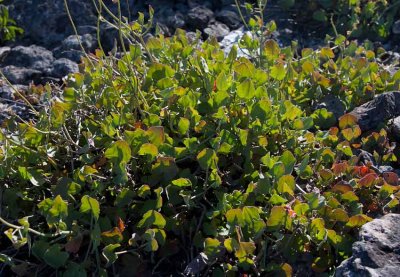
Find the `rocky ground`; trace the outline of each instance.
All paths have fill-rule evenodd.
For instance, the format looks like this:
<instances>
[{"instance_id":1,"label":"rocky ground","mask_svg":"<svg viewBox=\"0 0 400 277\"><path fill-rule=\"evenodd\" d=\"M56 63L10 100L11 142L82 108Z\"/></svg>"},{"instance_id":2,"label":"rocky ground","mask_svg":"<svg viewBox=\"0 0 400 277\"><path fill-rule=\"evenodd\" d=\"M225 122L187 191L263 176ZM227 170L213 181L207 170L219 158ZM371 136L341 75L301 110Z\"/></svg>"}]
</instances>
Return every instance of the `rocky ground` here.
<instances>
[{"instance_id":1,"label":"rocky ground","mask_svg":"<svg viewBox=\"0 0 400 277\"><path fill-rule=\"evenodd\" d=\"M16 41L0 48L0 67L3 73L14 86L23 93L27 92L31 84L39 85L48 82L60 84L62 78L69 73L78 72L78 64L83 53L79 44L79 39L87 52L93 51L98 47L97 34L97 12L91 1L71 0L67 1L78 32L80 39L74 33L64 5L64 0L15 0L6 2L10 7L10 14L25 31L25 35ZM130 17L140 11L146 11L149 4L155 9L155 19L161 31L167 36L171 36L178 27L191 32L198 30L202 31L202 38L206 39L211 36L216 37L227 51L244 34L242 24L233 0L177 0L173 1L159 0L147 0L140 1L129 0L121 1L123 10L127 12L126 5L130 5L130 12L123 15ZM387 216L372 223L366 224L361 233L361 242L354 246L354 256L342 264L339 276L386 276L400 270L400 261L398 225L399 218ZM400 93L385 93L351 112L358 117L362 130L369 130L377 127L382 121L391 120L392 135L400 142ZM288 13L277 8L273 1L267 12L267 18L276 20L279 29L274 35L281 44L287 44L294 39L299 41L302 46L314 47L322 43L323 39L312 32L301 31ZM14 112L23 118L29 116L28 109L23 103L18 101L14 91L3 81L0 85L0 122ZM102 46L107 51L112 50L118 33L114 28L102 24L100 34ZM395 39L383 45L389 51L387 58L391 64L399 64L400 56L397 52L397 44ZM346 111L332 99L327 99L322 105L339 116ZM400 23L393 28L393 36L400 36ZM117 6L108 1L111 10L116 13ZM386 231L382 233L378 230L392 230L393 227L393 233ZM381 168L382 171L392 170ZM373 230L371 235L368 230ZM391 245L391 241L396 243Z\"/></svg>"}]
</instances>

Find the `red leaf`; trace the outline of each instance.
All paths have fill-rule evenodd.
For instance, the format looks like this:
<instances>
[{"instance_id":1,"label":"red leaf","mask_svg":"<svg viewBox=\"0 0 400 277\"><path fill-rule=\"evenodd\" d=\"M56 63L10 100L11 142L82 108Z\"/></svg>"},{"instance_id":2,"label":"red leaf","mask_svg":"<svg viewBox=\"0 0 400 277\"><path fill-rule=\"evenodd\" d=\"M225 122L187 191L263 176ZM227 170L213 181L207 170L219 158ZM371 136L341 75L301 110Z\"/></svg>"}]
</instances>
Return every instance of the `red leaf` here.
<instances>
[{"instance_id":1,"label":"red leaf","mask_svg":"<svg viewBox=\"0 0 400 277\"><path fill-rule=\"evenodd\" d=\"M125 225L123 220L122 220L119 216L117 220L118 228L119 229L121 233L125 230Z\"/></svg>"},{"instance_id":2,"label":"red leaf","mask_svg":"<svg viewBox=\"0 0 400 277\"><path fill-rule=\"evenodd\" d=\"M369 187L373 186L375 181L378 177L379 176L375 173L369 173L363 177L358 181L358 185L361 187Z\"/></svg>"},{"instance_id":3,"label":"red leaf","mask_svg":"<svg viewBox=\"0 0 400 277\"><path fill-rule=\"evenodd\" d=\"M398 186L399 184L399 178L397 174L393 172L384 172L383 175L383 177L387 183L393 186Z\"/></svg>"},{"instance_id":4,"label":"red leaf","mask_svg":"<svg viewBox=\"0 0 400 277\"><path fill-rule=\"evenodd\" d=\"M339 175L345 173L348 167L348 166L347 162L341 162L343 163L339 163L333 164L332 169L335 175Z\"/></svg>"},{"instance_id":5,"label":"red leaf","mask_svg":"<svg viewBox=\"0 0 400 277\"><path fill-rule=\"evenodd\" d=\"M75 237L68 241L65 245L65 250L70 253L76 254L79 250L83 240L83 236L81 234L77 234L79 235Z\"/></svg>"}]
</instances>

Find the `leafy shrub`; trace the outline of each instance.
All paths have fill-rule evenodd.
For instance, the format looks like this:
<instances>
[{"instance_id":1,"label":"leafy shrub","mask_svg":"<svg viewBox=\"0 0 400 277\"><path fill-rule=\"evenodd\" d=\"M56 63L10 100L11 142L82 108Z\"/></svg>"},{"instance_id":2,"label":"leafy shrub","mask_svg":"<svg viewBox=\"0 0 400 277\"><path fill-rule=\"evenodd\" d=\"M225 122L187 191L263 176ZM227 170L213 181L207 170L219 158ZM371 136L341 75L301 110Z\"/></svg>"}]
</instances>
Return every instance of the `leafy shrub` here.
<instances>
[{"instance_id":1,"label":"leafy shrub","mask_svg":"<svg viewBox=\"0 0 400 277\"><path fill-rule=\"evenodd\" d=\"M376 52L338 38L334 47L326 47L316 51L306 49L297 54L291 47L281 49L275 41L246 36L240 42L251 57L239 57L235 46L226 57L215 40L189 42L184 32L179 29L174 37L152 37L145 43L132 43L121 57L107 56L100 50L82 61L81 72L68 76L63 94L37 113L37 120L30 122L6 121L0 137L0 179L2 183L1 222L7 227L0 241L2 247L1 260L18 274L34 269L40 276L56 270L64 276L76 276L136 273L162 275L184 272L235 276L239 273L290 275L301 263L317 272L332 272L337 264L349 255L358 228L376 214L399 209L398 176L394 173L383 173L362 158L363 149L373 154L380 166L397 162L385 130L362 135L354 117L346 115L337 120L326 110L314 111L308 107L312 101L330 93L335 94L349 107L365 102L375 93L399 88L399 73L392 75L377 65ZM42 88L43 97L50 99L50 86ZM139 32L141 24L133 24L130 31ZM255 31L265 26L251 23Z\"/></svg>"},{"instance_id":2,"label":"leafy shrub","mask_svg":"<svg viewBox=\"0 0 400 277\"><path fill-rule=\"evenodd\" d=\"M18 35L23 33L23 30L17 26L15 21L9 17L9 12L7 6L1 4L4 0L0 0L0 43L5 43L3 42L14 40L17 36Z\"/></svg>"},{"instance_id":3,"label":"leafy shrub","mask_svg":"<svg viewBox=\"0 0 400 277\"><path fill-rule=\"evenodd\" d=\"M376 1L366 0L338 0L334 1L318 0L307 1L297 0L279 0L278 4L287 9L292 7L298 21L308 25L315 25L310 22L310 15L317 22L331 26L331 16L338 32L345 35L347 34L354 38L382 39L386 39L390 35L392 26L396 18L398 18L400 10L400 1L396 0L380 0ZM317 28L321 28L320 23Z\"/></svg>"}]
</instances>

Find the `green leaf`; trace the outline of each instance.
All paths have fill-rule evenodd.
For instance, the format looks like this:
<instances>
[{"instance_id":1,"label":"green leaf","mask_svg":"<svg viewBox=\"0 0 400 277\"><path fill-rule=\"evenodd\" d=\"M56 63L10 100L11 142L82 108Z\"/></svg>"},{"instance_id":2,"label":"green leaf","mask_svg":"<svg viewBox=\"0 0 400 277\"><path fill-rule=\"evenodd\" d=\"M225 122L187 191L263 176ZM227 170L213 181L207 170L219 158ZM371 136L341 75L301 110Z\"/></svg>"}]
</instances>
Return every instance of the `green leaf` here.
<instances>
[{"instance_id":1,"label":"green leaf","mask_svg":"<svg viewBox=\"0 0 400 277\"><path fill-rule=\"evenodd\" d=\"M121 246L120 244L110 244L105 247L104 248L102 254L103 256L106 260L108 265L112 264L117 260L118 256L119 255L115 254L115 250Z\"/></svg>"},{"instance_id":2,"label":"green leaf","mask_svg":"<svg viewBox=\"0 0 400 277\"><path fill-rule=\"evenodd\" d=\"M269 216L266 224L268 228L274 231L275 231L279 230L282 226L287 224L290 220L290 224L291 226L291 221L290 217L288 217L287 213L284 207L280 206L276 206L272 207L271 212Z\"/></svg>"},{"instance_id":3,"label":"green leaf","mask_svg":"<svg viewBox=\"0 0 400 277\"><path fill-rule=\"evenodd\" d=\"M277 186L277 192L281 194L286 193L292 195L294 194L295 184L295 180L293 176L291 175L285 175L281 177L280 176Z\"/></svg>"},{"instance_id":4,"label":"green leaf","mask_svg":"<svg viewBox=\"0 0 400 277\"><path fill-rule=\"evenodd\" d=\"M346 226L351 228L360 227L366 223L372 220L372 218L371 218L366 215L362 214L357 214L359 215L355 215L349 218L348 222L347 222Z\"/></svg>"},{"instance_id":5,"label":"green leaf","mask_svg":"<svg viewBox=\"0 0 400 277\"><path fill-rule=\"evenodd\" d=\"M173 179L172 184L179 187L188 187L192 186L192 184L190 180L186 178L180 178L178 179L174 180Z\"/></svg>"},{"instance_id":6,"label":"green leaf","mask_svg":"<svg viewBox=\"0 0 400 277\"><path fill-rule=\"evenodd\" d=\"M105 157L111 160L117 161L117 162L126 164L131 158L131 150L129 145L126 141L120 140L111 145L105 152Z\"/></svg>"},{"instance_id":7,"label":"green leaf","mask_svg":"<svg viewBox=\"0 0 400 277\"><path fill-rule=\"evenodd\" d=\"M197 155L197 159L201 167L205 170L209 168L215 169L218 161L218 158L214 150L213 150L209 148L205 148Z\"/></svg>"},{"instance_id":8,"label":"green leaf","mask_svg":"<svg viewBox=\"0 0 400 277\"><path fill-rule=\"evenodd\" d=\"M230 88L231 84L231 82L230 78L228 78L224 72L221 72L218 76L216 80L216 85L218 90L221 91L226 91Z\"/></svg>"},{"instance_id":9,"label":"green leaf","mask_svg":"<svg viewBox=\"0 0 400 277\"><path fill-rule=\"evenodd\" d=\"M284 164L285 168L285 174L291 174L293 170L294 166L296 162L296 159L292 153L288 150L285 150L280 159L280 161Z\"/></svg>"},{"instance_id":10,"label":"green leaf","mask_svg":"<svg viewBox=\"0 0 400 277\"><path fill-rule=\"evenodd\" d=\"M204 242L204 252L208 257L212 257L216 255L220 252L220 247L221 243L219 240L212 238L206 238Z\"/></svg>"},{"instance_id":11,"label":"green leaf","mask_svg":"<svg viewBox=\"0 0 400 277\"><path fill-rule=\"evenodd\" d=\"M227 219L228 224L233 225L231 226L239 225L239 226L243 225L244 221L244 217L241 209L231 209L226 212L225 216Z\"/></svg>"},{"instance_id":12,"label":"green leaf","mask_svg":"<svg viewBox=\"0 0 400 277\"><path fill-rule=\"evenodd\" d=\"M100 211L100 207L99 203L96 199L92 198L87 195L84 195L81 199L81 203L80 212L86 213L91 212L95 219L98 220L99 218Z\"/></svg>"},{"instance_id":13,"label":"green leaf","mask_svg":"<svg viewBox=\"0 0 400 277\"><path fill-rule=\"evenodd\" d=\"M45 252L43 256L43 260L49 265L55 269L57 269L65 265L69 257L69 255L67 252L61 251L61 248L59 244L55 244L51 246L45 251Z\"/></svg>"},{"instance_id":14,"label":"green leaf","mask_svg":"<svg viewBox=\"0 0 400 277\"><path fill-rule=\"evenodd\" d=\"M144 143L140 148L138 152L139 155L143 156L148 155L152 158L153 158L157 157L158 153L158 148L154 144L148 143Z\"/></svg>"},{"instance_id":15,"label":"green leaf","mask_svg":"<svg viewBox=\"0 0 400 277\"><path fill-rule=\"evenodd\" d=\"M162 215L158 212L154 210L150 210L145 213L142 218L137 225L140 228L148 228L154 225L161 229L165 227L166 223L166 221Z\"/></svg>"},{"instance_id":16,"label":"green leaf","mask_svg":"<svg viewBox=\"0 0 400 277\"><path fill-rule=\"evenodd\" d=\"M285 78L286 74L286 70L284 66L284 65L279 63L271 67L271 69L270 73L271 77L279 81L281 81Z\"/></svg>"},{"instance_id":17,"label":"green leaf","mask_svg":"<svg viewBox=\"0 0 400 277\"><path fill-rule=\"evenodd\" d=\"M179 119L178 126L178 130L181 135L183 135L187 133L190 127L190 120L186 118L182 117Z\"/></svg>"},{"instance_id":18,"label":"green leaf","mask_svg":"<svg viewBox=\"0 0 400 277\"><path fill-rule=\"evenodd\" d=\"M238 85L237 90L237 94L240 98L248 100L254 97L255 93L255 90L253 82L249 79L247 79Z\"/></svg>"}]
</instances>

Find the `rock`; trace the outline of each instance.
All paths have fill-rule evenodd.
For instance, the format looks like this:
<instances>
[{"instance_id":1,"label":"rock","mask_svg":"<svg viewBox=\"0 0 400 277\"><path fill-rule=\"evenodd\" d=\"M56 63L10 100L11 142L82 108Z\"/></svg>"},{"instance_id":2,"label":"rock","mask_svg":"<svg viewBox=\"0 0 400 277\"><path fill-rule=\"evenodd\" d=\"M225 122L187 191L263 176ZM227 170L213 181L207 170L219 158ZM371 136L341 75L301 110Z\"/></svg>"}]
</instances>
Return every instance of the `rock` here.
<instances>
[{"instance_id":1,"label":"rock","mask_svg":"<svg viewBox=\"0 0 400 277\"><path fill-rule=\"evenodd\" d=\"M70 60L65 58L62 58L57 60L53 63L52 68L49 74L47 75L58 78L62 78L71 73L74 73L79 71L78 64Z\"/></svg>"},{"instance_id":2,"label":"rock","mask_svg":"<svg viewBox=\"0 0 400 277\"><path fill-rule=\"evenodd\" d=\"M9 100L13 101L14 99L14 93L15 93L13 88L5 84L2 84L0 87L0 97L4 100ZM14 85L14 88L20 91L22 91L24 92L28 90L28 86L15 84L17 85Z\"/></svg>"},{"instance_id":3,"label":"rock","mask_svg":"<svg viewBox=\"0 0 400 277\"><path fill-rule=\"evenodd\" d=\"M222 49L223 49L226 56L229 54L233 46L238 44L239 41L245 33L242 26L242 28L238 29L239 30L232 31L227 35L226 35L220 43ZM245 56L249 54L246 50L238 49L238 56Z\"/></svg>"},{"instance_id":4,"label":"rock","mask_svg":"<svg viewBox=\"0 0 400 277\"><path fill-rule=\"evenodd\" d=\"M22 46L17 46L11 49L6 55L1 65L6 66L12 65L18 67L24 67L40 71L44 71L50 67L54 60L52 52L42 47L34 45L28 47Z\"/></svg>"},{"instance_id":5,"label":"rock","mask_svg":"<svg viewBox=\"0 0 400 277\"><path fill-rule=\"evenodd\" d=\"M211 2L213 1L196 0L187 0L187 3L190 8L199 7L197 6L202 6L206 7L210 9L212 9L213 5Z\"/></svg>"},{"instance_id":6,"label":"rock","mask_svg":"<svg viewBox=\"0 0 400 277\"><path fill-rule=\"evenodd\" d=\"M396 140L396 141L400 142L400 116L399 116L395 118L392 123L391 128L391 133L394 137Z\"/></svg>"},{"instance_id":7,"label":"rock","mask_svg":"<svg viewBox=\"0 0 400 277\"><path fill-rule=\"evenodd\" d=\"M232 30L236 30L237 29L243 24L237 12L227 9L226 10L222 10L216 14L216 19L225 24Z\"/></svg>"},{"instance_id":8,"label":"rock","mask_svg":"<svg viewBox=\"0 0 400 277\"><path fill-rule=\"evenodd\" d=\"M337 97L335 95L329 94L322 98L320 103L317 104L316 109L320 109L325 108L328 112L332 112L337 119L343 115L345 114L346 108L342 101Z\"/></svg>"},{"instance_id":9,"label":"rock","mask_svg":"<svg viewBox=\"0 0 400 277\"><path fill-rule=\"evenodd\" d=\"M169 16L167 19L167 23L169 27L174 28L172 29L182 28L185 26L185 22L184 17L181 13L178 12L174 14Z\"/></svg>"},{"instance_id":10,"label":"rock","mask_svg":"<svg viewBox=\"0 0 400 277\"><path fill-rule=\"evenodd\" d=\"M64 0L13 0L9 7L10 13L10 17L15 19L18 25L24 29L24 36L31 43L42 45L50 48L54 48L67 36L73 34L71 23L67 15L66 9L64 5ZM97 21L97 17L95 9L91 1L69 0L67 2L73 19L76 26L96 26Z\"/></svg>"},{"instance_id":11,"label":"rock","mask_svg":"<svg viewBox=\"0 0 400 277\"><path fill-rule=\"evenodd\" d=\"M400 34L400 20L396 20L398 21L395 21L392 27L392 30L393 34L398 35Z\"/></svg>"},{"instance_id":12,"label":"rock","mask_svg":"<svg viewBox=\"0 0 400 277\"><path fill-rule=\"evenodd\" d=\"M66 58L71 60L75 62L80 62L81 58L83 54L81 46L79 42L80 41L83 47L87 53L92 52L96 49L97 45L97 41L94 35L88 34L83 35L78 36L74 35L69 36L62 41L61 45L53 50L54 54L56 58Z\"/></svg>"},{"instance_id":13,"label":"rock","mask_svg":"<svg viewBox=\"0 0 400 277\"><path fill-rule=\"evenodd\" d=\"M3 73L8 80L13 84L20 84L27 85L31 83L32 82L37 83L41 83L41 78L44 74L42 72L31 68L19 67L11 65L7 66L2 69Z\"/></svg>"},{"instance_id":14,"label":"rock","mask_svg":"<svg viewBox=\"0 0 400 277\"><path fill-rule=\"evenodd\" d=\"M342 263L336 270L335 276L339 277L376 276L397 276L400 271L400 214L388 214L379 219L376 219L364 225L361 229L359 235L359 241L355 242L352 247L353 255Z\"/></svg>"},{"instance_id":15,"label":"rock","mask_svg":"<svg viewBox=\"0 0 400 277\"><path fill-rule=\"evenodd\" d=\"M7 46L3 47L0 47L0 64L1 62L6 55L10 52L11 48Z\"/></svg>"},{"instance_id":16,"label":"rock","mask_svg":"<svg viewBox=\"0 0 400 277\"><path fill-rule=\"evenodd\" d=\"M218 41L221 41L225 36L229 34L229 28L224 24L217 21L213 21L208 27L204 29L204 33L208 36L206 37L213 37L217 38Z\"/></svg>"},{"instance_id":17,"label":"rock","mask_svg":"<svg viewBox=\"0 0 400 277\"><path fill-rule=\"evenodd\" d=\"M202 30L207 27L207 26L209 22L213 17L214 16L213 11L209 9L204 6L196 6L190 10L187 16L188 25L194 29L197 29Z\"/></svg>"},{"instance_id":18,"label":"rock","mask_svg":"<svg viewBox=\"0 0 400 277\"><path fill-rule=\"evenodd\" d=\"M389 119L400 116L400 92L388 92L376 96L374 99L356 108L350 113L357 117L360 128L364 131L375 129Z\"/></svg>"}]
</instances>

